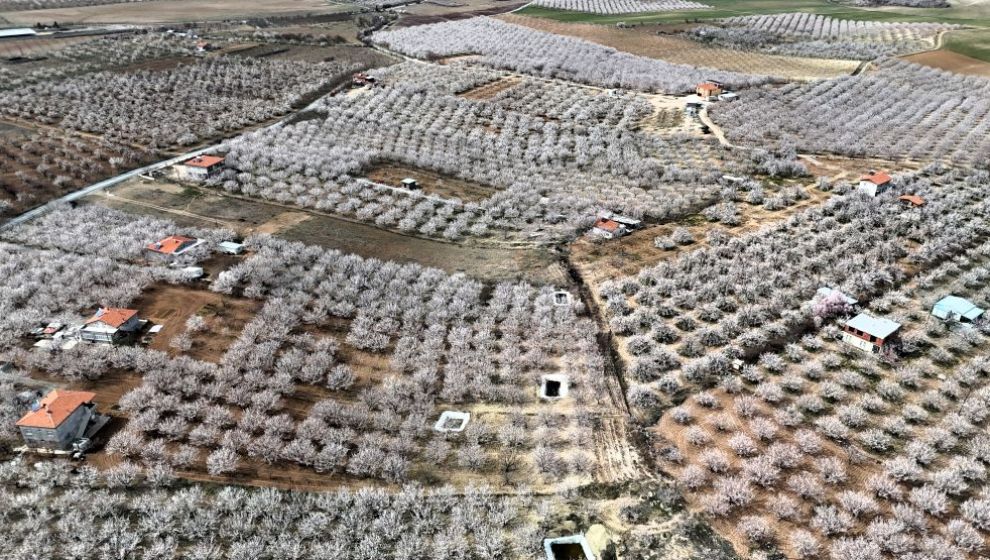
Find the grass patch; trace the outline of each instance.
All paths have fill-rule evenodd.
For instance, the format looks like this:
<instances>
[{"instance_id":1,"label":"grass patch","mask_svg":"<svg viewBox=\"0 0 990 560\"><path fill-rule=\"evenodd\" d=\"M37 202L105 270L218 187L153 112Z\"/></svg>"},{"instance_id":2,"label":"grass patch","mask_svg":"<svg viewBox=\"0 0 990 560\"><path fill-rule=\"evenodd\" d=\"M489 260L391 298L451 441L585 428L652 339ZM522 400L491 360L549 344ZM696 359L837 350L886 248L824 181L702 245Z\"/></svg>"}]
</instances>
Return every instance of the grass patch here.
<instances>
[{"instance_id":1,"label":"grass patch","mask_svg":"<svg viewBox=\"0 0 990 560\"><path fill-rule=\"evenodd\" d=\"M793 12L806 12L830 16L843 19L858 20L905 22L939 22L986 27L990 26L990 5L955 6L950 8L908 8L902 7L862 8L843 5L825 0L702 0L712 8L695 10L682 10L634 14L596 14L554 9L532 5L514 13L521 15L546 18L564 22L612 25L621 22L632 24L673 23L687 23L738 16Z\"/></svg>"},{"instance_id":2,"label":"grass patch","mask_svg":"<svg viewBox=\"0 0 990 560\"><path fill-rule=\"evenodd\" d=\"M990 30L964 30L962 31L954 31L946 34L943 39L945 49L956 53L986 62L990 62Z\"/></svg>"}]
</instances>

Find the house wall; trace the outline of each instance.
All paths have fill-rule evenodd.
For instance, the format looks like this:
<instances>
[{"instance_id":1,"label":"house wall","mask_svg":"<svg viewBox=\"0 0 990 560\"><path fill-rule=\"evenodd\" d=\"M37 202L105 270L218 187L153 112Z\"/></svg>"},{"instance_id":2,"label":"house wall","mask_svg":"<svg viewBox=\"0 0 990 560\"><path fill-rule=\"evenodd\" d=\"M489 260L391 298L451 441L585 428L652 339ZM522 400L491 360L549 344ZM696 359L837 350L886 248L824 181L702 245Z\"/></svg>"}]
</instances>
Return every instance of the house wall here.
<instances>
[{"instance_id":1,"label":"house wall","mask_svg":"<svg viewBox=\"0 0 990 560\"><path fill-rule=\"evenodd\" d=\"M848 332L843 332L842 339L845 343L867 352L879 352L879 346Z\"/></svg>"},{"instance_id":2,"label":"house wall","mask_svg":"<svg viewBox=\"0 0 990 560\"><path fill-rule=\"evenodd\" d=\"M78 437L81 428L88 422L92 415L92 407L84 405L79 407L64 421L55 429L44 428L20 427L22 438L29 447L66 450L70 449L72 440Z\"/></svg>"}]
</instances>

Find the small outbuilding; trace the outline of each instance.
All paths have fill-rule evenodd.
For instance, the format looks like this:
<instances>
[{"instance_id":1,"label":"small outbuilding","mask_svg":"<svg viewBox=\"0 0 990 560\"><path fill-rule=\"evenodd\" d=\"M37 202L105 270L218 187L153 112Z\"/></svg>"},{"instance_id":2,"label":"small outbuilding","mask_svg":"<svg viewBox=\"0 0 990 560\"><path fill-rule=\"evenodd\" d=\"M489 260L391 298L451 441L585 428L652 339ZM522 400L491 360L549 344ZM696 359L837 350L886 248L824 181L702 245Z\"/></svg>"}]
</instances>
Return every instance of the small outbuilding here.
<instances>
[{"instance_id":1,"label":"small outbuilding","mask_svg":"<svg viewBox=\"0 0 990 560\"><path fill-rule=\"evenodd\" d=\"M469 412L451 411L443 411L434 426L434 430L441 433L454 432L463 432L467 427L471 416Z\"/></svg>"},{"instance_id":2,"label":"small outbuilding","mask_svg":"<svg viewBox=\"0 0 990 560\"><path fill-rule=\"evenodd\" d=\"M16 424L26 445L30 448L58 451L69 451L73 449L73 443L84 438L91 438L108 421L108 417L97 414L96 405L93 401L96 395L92 392L53 390L32 406L31 410L22 417Z\"/></svg>"},{"instance_id":3,"label":"small outbuilding","mask_svg":"<svg viewBox=\"0 0 990 560\"><path fill-rule=\"evenodd\" d=\"M985 310L977 306L969 300L958 296L951 295L943 298L934 304L931 313L934 316L946 322L963 323L972 323L984 315Z\"/></svg>"},{"instance_id":4,"label":"small outbuilding","mask_svg":"<svg viewBox=\"0 0 990 560\"><path fill-rule=\"evenodd\" d=\"M28 38L37 36L39 34L34 29L28 28L10 28L8 29L0 29L0 39L5 39Z\"/></svg>"},{"instance_id":5,"label":"small outbuilding","mask_svg":"<svg viewBox=\"0 0 990 560\"><path fill-rule=\"evenodd\" d=\"M222 253L232 255L239 255L243 253L245 249L244 244L231 241L223 241L218 244L217 249Z\"/></svg>"},{"instance_id":6,"label":"small outbuilding","mask_svg":"<svg viewBox=\"0 0 990 560\"><path fill-rule=\"evenodd\" d=\"M902 203L904 206L911 207L920 207L925 204L925 200L921 196L915 195L902 195L898 197L898 201Z\"/></svg>"},{"instance_id":7,"label":"small outbuilding","mask_svg":"<svg viewBox=\"0 0 990 560\"><path fill-rule=\"evenodd\" d=\"M596 556L592 550L590 545L583 534L574 535L552 538L548 538L544 540L544 552L546 560L596 560Z\"/></svg>"},{"instance_id":8,"label":"small outbuilding","mask_svg":"<svg viewBox=\"0 0 990 560\"><path fill-rule=\"evenodd\" d=\"M628 233L628 229L625 226L614 220L602 217L603 218L598 218L594 224L591 231L592 234L606 239L613 239L621 237Z\"/></svg>"},{"instance_id":9,"label":"small outbuilding","mask_svg":"<svg viewBox=\"0 0 990 560\"><path fill-rule=\"evenodd\" d=\"M720 84L711 81L707 81L696 85L696 94L702 99L708 101L716 100L724 91Z\"/></svg>"},{"instance_id":10,"label":"small outbuilding","mask_svg":"<svg viewBox=\"0 0 990 560\"><path fill-rule=\"evenodd\" d=\"M82 340L93 342L114 343L138 331L140 327L140 321L137 310L120 308L105 308L101 307L91 318L86 321L79 333Z\"/></svg>"},{"instance_id":11,"label":"small outbuilding","mask_svg":"<svg viewBox=\"0 0 990 560\"><path fill-rule=\"evenodd\" d=\"M611 220L618 223L623 226L628 230L635 230L640 228L642 224L641 220L630 217L612 213L609 213L602 216L603 218Z\"/></svg>"},{"instance_id":12,"label":"small outbuilding","mask_svg":"<svg viewBox=\"0 0 990 560\"><path fill-rule=\"evenodd\" d=\"M887 173L883 171L875 172L872 171L861 176L858 188L862 192L870 196L874 197L890 190L893 186L892 177Z\"/></svg>"},{"instance_id":13,"label":"small outbuilding","mask_svg":"<svg viewBox=\"0 0 990 560\"><path fill-rule=\"evenodd\" d=\"M400 183L401 187L410 190L419 190L420 188L417 180L412 178L405 178Z\"/></svg>"},{"instance_id":14,"label":"small outbuilding","mask_svg":"<svg viewBox=\"0 0 990 560\"><path fill-rule=\"evenodd\" d=\"M151 243L146 246L146 250L149 254L167 259L170 259L180 255L196 246L201 242L198 239L179 235L172 235L161 240Z\"/></svg>"},{"instance_id":15,"label":"small outbuilding","mask_svg":"<svg viewBox=\"0 0 990 560\"><path fill-rule=\"evenodd\" d=\"M224 158L220 156L208 155L199 155L184 162L176 167L176 175L178 179L183 180L201 182L217 175L222 171L224 163Z\"/></svg>"},{"instance_id":16,"label":"small outbuilding","mask_svg":"<svg viewBox=\"0 0 990 560\"><path fill-rule=\"evenodd\" d=\"M842 341L861 350L876 353L880 352L902 326L898 322L884 318L877 318L865 313L860 313L846 323L843 328Z\"/></svg>"}]
</instances>

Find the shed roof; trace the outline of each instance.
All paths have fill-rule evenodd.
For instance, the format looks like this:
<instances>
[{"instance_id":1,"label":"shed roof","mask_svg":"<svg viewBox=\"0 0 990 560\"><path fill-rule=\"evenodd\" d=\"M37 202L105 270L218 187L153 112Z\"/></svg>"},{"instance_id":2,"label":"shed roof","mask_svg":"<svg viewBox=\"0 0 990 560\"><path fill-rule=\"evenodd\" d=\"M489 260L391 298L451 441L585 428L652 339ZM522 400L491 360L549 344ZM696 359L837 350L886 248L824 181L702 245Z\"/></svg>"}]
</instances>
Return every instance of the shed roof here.
<instances>
[{"instance_id":1,"label":"shed roof","mask_svg":"<svg viewBox=\"0 0 990 560\"><path fill-rule=\"evenodd\" d=\"M173 235L147 245L148 250L164 254L175 254L185 247L187 243L196 241L197 239L178 235Z\"/></svg>"},{"instance_id":2,"label":"shed roof","mask_svg":"<svg viewBox=\"0 0 990 560\"><path fill-rule=\"evenodd\" d=\"M720 86L713 83L708 82L704 82L700 84L699 83L696 89L704 91L709 91L720 90L721 88Z\"/></svg>"},{"instance_id":3,"label":"shed roof","mask_svg":"<svg viewBox=\"0 0 990 560\"><path fill-rule=\"evenodd\" d=\"M613 232L619 230L622 225L617 222L609 219L604 218L600 218L595 222L594 227L606 231Z\"/></svg>"},{"instance_id":4,"label":"shed roof","mask_svg":"<svg viewBox=\"0 0 990 560\"><path fill-rule=\"evenodd\" d=\"M59 390L53 390L40 401L38 408L27 413L15 424L20 427L26 427L54 429L63 423L77 408L92 401L95 397L94 393L90 392Z\"/></svg>"},{"instance_id":5,"label":"shed roof","mask_svg":"<svg viewBox=\"0 0 990 560\"><path fill-rule=\"evenodd\" d=\"M933 310L939 310L957 315L973 321L984 313L983 309L978 307L968 299L957 296L951 295L943 298L934 305Z\"/></svg>"},{"instance_id":6,"label":"shed roof","mask_svg":"<svg viewBox=\"0 0 990 560\"><path fill-rule=\"evenodd\" d=\"M908 202L915 206L921 206L925 204L924 200L921 196L915 195L902 195L898 197L898 200Z\"/></svg>"},{"instance_id":7,"label":"shed roof","mask_svg":"<svg viewBox=\"0 0 990 560\"><path fill-rule=\"evenodd\" d=\"M873 172L865 174L861 177L861 181L867 181L879 186L888 183L892 181L892 177L887 173L883 171Z\"/></svg>"},{"instance_id":8,"label":"shed roof","mask_svg":"<svg viewBox=\"0 0 990 560\"><path fill-rule=\"evenodd\" d=\"M847 322L846 326L882 339L886 338L898 330L902 326L898 323L887 318L878 318L862 313Z\"/></svg>"},{"instance_id":9,"label":"shed roof","mask_svg":"<svg viewBox=\"0 0 990 560\"><path fill-rule=\"evenodd\" d=\"M9 29L0 29L0 38L17 37L31 36L35 36L38 34L35 30L28 28L11 28Z\"/></svg>"},{"instance_id":10,"label":"shed roof","mask_svg":"<svg viewBox=\"0 0 990 560\"><path fill-rule=\"evenodd\" d=\"M208 155L199 155L184 162L184 165L191 167L209 168L224 161L223 157Z\"/></svg>"},{"instance_id":11,"label":"shed roof","mask_svg":"<svg viewBox=\"0 0 990 560\"><path fill-rule=\"evenodd\" d=\"M138 314L137 310L120 308L101 308L91 318L86 321L87 325L98 322L101 322L117 329Z\"/></svg>"}]
</instances>

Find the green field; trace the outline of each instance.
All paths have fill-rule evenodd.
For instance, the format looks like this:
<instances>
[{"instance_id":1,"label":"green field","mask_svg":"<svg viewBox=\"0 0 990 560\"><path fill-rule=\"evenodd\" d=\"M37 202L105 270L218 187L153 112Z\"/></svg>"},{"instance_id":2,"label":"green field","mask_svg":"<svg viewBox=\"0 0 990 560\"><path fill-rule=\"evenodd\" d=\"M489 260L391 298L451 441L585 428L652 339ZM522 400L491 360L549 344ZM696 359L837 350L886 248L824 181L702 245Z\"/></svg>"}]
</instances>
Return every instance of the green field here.
<instances>
[{"instance_id":1,"label":"green field","mask_svg":"<svg viewBox=\"0 0 990 560\"><path fill-rule=\"evenodd\" d=\"M514 13L522 15L547 18L565 22L605 24L612 25L621 22L633 24L642 23L680 23L747 15L793 12L805 12L826 15L843 19L904 22L941 22L990 28L990 2L978 2L973 0L967 5L955 5L950 8L907 8L903 7L861 8L839 4L825 0L699 0L713 8L697 10L682 10L652 13L603 15L545 8L537 6L530 6Z\"/></svg>"},{"instance_id":2,"label":"green field","mask_svg":"<svg viewBox=\"0 0 990 560\"><path fill-rule=\"evenodd\" d=\"M954 31L947 34L943 40L944 49L990 63L990 30L981 29L977 30Z\"/></svg>"}]
</instances>

